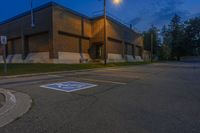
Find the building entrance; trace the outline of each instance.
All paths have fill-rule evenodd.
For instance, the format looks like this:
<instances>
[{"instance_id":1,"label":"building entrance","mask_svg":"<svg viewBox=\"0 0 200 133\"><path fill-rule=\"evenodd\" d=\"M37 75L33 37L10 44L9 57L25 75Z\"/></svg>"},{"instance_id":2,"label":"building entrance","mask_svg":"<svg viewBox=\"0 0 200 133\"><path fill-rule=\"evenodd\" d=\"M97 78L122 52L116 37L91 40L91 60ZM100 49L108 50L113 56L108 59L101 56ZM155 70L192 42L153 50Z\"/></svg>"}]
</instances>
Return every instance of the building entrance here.
<instances>
[{"instance_id":1,"label":"building entrance","mask_svg":"<svg viewBox=\"0 0 200 133\"><path fill-rule=\"evenodd\" d=\"M89 50L90 55L92 59L103 59L103 44L93 44Z\"/></svg>"}]
</instances>

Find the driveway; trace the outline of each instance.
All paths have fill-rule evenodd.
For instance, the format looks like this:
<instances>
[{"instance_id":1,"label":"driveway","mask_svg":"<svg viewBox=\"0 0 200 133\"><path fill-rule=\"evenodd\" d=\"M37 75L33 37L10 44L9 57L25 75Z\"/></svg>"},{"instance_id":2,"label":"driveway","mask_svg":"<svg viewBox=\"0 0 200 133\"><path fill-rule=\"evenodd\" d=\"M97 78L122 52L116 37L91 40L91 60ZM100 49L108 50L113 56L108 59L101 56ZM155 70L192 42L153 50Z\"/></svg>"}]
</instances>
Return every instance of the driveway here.
<instances>
[{"instance_id":1,"label":"driveway","mask_svg":"<svg viewBox=\"0 0 200 133\"><path fill-rule=\"evenodd\" d=\"M0 88L3 88L22 92L30 95L33 100L33 105L29 112L22 117L0 129L0 133L200 133L200 63L167 62L169 63L160 63L148 65L114 68L108 68L91 71L45 75L30 77L25 77L0 80ZM69 93L61 91L42 88L39 86L43 85L61 82L65 82L68 81L75 81L88 83L98 85L91 88Z\"/></svg>"}]
</instances>

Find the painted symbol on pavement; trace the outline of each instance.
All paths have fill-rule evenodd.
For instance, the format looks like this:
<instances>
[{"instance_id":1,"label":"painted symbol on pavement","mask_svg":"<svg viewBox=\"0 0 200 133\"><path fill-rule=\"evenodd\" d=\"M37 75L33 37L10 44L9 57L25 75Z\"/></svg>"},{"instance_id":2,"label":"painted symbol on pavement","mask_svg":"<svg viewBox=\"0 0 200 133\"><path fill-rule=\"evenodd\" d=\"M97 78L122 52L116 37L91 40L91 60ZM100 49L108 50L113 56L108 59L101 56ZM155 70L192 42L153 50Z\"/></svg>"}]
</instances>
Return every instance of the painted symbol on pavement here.
<instances>
[{"instance_id":1,"label":"painted symbol on pavement","mask_svg":"<svg viewBox=\"0 0 200 133\"><path fill-rule=\"evenodd\" d=\"M90 88L97 86L98 85L86 83L82 82L70 81L67 82L58 83L43 85L39 87L46 88L56 90L67 92L71 92Z\"/></svg>"}]
</instances>

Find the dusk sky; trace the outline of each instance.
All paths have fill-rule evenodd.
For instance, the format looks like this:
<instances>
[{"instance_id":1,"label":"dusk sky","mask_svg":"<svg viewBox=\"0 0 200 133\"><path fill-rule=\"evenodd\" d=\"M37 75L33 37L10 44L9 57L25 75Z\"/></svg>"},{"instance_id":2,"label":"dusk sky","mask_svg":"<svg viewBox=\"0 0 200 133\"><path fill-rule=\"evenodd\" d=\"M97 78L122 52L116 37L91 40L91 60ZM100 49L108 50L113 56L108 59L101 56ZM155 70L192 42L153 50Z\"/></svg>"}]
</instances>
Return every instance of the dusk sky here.
<instances>
[{"instance_id":1,"label":"dusk sky","mask_svg":"<svg viewBox=\"0 0 200 133\"><path fill-rule=\"evenodd\" d=\"M107 7L109 14L122 21L125 23L129 23L133 24L134 27L140 31L146 30L147 29L153 24L156 26L160 27L165 24L168 24L170 20L175 13L179 15L184 19L182 20L192 17L196 16L200 16L200 0L123 0L122 4L118 6L112 4L111 0L107 0L108 2L108 7ZM54 0L54 2L56 2L65 6L81 13L93 17L91 16L98 15L94 12L101 11L103 8L103 0ZM2 21L12 17L30 9L30 0L1 0L0 9L0 21ZM52 0L33 0L34 2L34 7L38 7L37 6L45 3L50 1Z\"/></svg>"}]
</instances>

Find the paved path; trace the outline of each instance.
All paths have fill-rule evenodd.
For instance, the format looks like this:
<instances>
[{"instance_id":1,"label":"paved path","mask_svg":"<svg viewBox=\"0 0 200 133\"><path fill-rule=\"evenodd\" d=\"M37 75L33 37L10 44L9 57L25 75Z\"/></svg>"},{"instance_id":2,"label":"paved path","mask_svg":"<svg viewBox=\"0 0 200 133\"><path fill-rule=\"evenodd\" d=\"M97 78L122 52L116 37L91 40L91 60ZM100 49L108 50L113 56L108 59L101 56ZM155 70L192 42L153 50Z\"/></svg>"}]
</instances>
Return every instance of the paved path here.
<instances>
[{"instance_id":1,"label":"paved path","mask_svg":"<svg viewBox=\"0 0 200 133\"><path fill-rule=\"evenodd\" d=\"M0 81L0 87L25 93L31 96L33 103L31 110L19 119L12 123L0 128L0 133L200 133L200 63L173 63L164 63L148 65L119 68L108 68L100 70L67 74L65 73L53 75L15 78ZM69 93L41 88L39 87L45 84L57 82L64 82L67 81L78 81L96 84L99 86L90 89Z\"/></svg>"},{"instance_id":2,"label":"paved path","mask_svg":"<svg viewBox=\"0 0 200 133\"><path fill-rule=\"evenodd\" d=\"M31 98L27 94L19 93L21 92L11 91L0 88L0 92L4 98L3 100L4 100L2 105L3 105L0 109L0 128L12 122L21 117L30 109L32 102Z\"/></svg>"},{"instance_id":3,"label":"paved path","mask_svg":"<svg viewBox=\"0 0 200 133\"><path fill-rule=\"evenodd\" d=\"M0 93L0 109L2 107L4 102L5 102L5 98L4 95Z\"/></svg>"}]
</instances>

